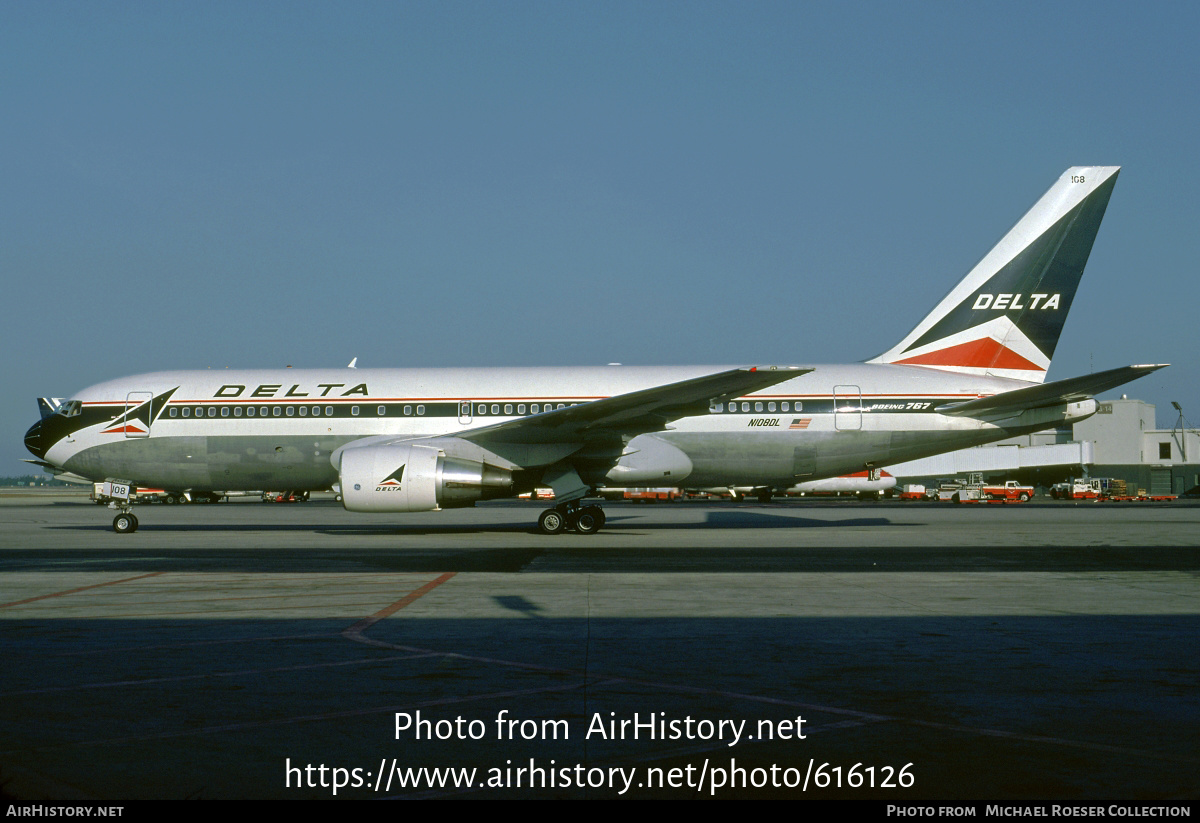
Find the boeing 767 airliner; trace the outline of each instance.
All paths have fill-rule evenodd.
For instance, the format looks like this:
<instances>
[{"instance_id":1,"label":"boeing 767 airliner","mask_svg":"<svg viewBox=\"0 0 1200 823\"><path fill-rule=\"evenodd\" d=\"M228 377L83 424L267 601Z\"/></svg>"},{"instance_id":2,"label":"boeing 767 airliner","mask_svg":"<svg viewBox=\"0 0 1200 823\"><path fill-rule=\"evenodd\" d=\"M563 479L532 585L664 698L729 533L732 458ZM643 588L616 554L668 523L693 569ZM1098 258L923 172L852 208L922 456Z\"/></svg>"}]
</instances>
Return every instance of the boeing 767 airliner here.
<instances>
[{"instance_id":1,"label":"boeing 767 airliner","mask_svg":"<svg viewBox=\"0 0 1200 823\"><path fill-rule=\"evenodd\" d=\"M46 470L90 481L153 487L194 494L241 489L323 490L340 483L344 508L357 512L411 512L456 507L550 486L557 502L538 517L541 532L596 533L604 523L604 511L586 500L600 487L659 486L786 488L801 482L855 473L1078 421L1096 412L1095 395L1162 367L1138 364L1047 384L1044 379L1119 172L1118 167L1077 167L1067 170L1036 204L909 334L887 352L860 364L751 366L168 371L107 381L79 391L56 408L43 403L44 415L25 435L26 446ZM131 533L138 524L127 503L119 503L113 529Z\"/></svg>"}]
</instances>

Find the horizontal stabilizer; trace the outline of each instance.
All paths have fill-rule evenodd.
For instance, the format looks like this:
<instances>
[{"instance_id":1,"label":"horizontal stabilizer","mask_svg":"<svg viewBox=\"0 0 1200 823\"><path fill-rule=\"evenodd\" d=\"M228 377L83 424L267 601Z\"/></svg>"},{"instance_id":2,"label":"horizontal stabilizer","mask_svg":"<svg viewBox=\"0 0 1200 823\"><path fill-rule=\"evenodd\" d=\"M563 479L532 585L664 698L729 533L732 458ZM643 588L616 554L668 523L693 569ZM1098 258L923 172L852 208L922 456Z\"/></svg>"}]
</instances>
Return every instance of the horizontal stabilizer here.
<instances>
[{"instance_id":1,"label":"horizontal stabilizer","mask_svg":"<svg viewBox=\"0 0 1200 823\"><path fill-rule=\"evenodd\" d=\"M1151 364L1126 366L1097 373L1029 387L938 408L940 413L957 416L970 416L987 415L1078 402L1146 375L1170 364Z\"/></svg>"},{"instance_id":2,"label":"horizontal stabilizer","mask_svg":"<svg viewBox=\"0 0 1200 823\"><path fill-rule=\"evenodd\" d=\"M37 398L40 417L43 419L57 412L63 403L63 398Z\"/></svg>"}]
</instances>

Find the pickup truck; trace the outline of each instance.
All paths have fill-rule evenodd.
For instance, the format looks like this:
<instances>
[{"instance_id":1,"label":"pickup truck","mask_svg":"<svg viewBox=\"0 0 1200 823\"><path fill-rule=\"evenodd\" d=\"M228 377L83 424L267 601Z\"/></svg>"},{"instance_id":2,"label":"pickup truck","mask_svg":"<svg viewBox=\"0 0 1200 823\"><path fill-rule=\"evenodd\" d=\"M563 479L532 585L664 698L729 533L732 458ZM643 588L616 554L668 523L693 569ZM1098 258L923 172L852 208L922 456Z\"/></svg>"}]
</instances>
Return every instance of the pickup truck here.
<instances>
[{"instance_id":1,"label":"pickup truck","mask_svg":"<svg viewBox=\"0 0 1200 823\"><path fill-rule=\"evenodd\" d=\"M1034 496L1034 487L1020 485L1017 481L1010 480L1001 485L993 484L986 484L979 488L981 498L988 501L1019 502L1027 502Z\"/></svg>"}]
</instances>

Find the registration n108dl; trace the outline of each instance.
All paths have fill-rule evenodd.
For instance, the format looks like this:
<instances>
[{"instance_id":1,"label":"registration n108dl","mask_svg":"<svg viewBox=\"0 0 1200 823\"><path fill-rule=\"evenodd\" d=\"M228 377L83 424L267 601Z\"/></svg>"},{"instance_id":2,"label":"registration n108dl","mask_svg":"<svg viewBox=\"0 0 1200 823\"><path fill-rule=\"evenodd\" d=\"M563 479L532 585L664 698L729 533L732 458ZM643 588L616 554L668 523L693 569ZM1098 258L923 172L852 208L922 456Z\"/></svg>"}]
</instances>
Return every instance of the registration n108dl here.
<instances>
[{"instance_id":1,"label":"registration n108dl","mask_svg":"<svg viewBox=\"0 0 1200 823\"><path fill-rule=\"evenodd\" d=\"M101 486L101 494L105 497L126 500L131 498L133 490L132 485L121 483L104 482Z\"/></svg>"}]
</instances>

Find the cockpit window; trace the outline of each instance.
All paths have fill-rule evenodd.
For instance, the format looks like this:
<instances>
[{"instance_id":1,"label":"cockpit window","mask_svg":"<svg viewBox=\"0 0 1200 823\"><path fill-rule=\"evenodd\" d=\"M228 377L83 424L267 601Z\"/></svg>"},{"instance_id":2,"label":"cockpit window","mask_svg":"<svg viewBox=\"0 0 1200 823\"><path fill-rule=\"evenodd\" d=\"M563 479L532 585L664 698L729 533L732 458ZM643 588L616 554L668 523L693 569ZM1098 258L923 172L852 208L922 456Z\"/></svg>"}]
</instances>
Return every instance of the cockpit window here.
<instances>
[{"instance_id":1,"label":"cockpit window","mask_svg":"<svg viewBox=\"0 0 1200 823\"><path fill-rule=\"evenodd\" d=\"M80 415L82 408L82 402L78 400L71 400L62 404L56 412L65 417L74 417Z\"/></svg>"}]
</instances>

